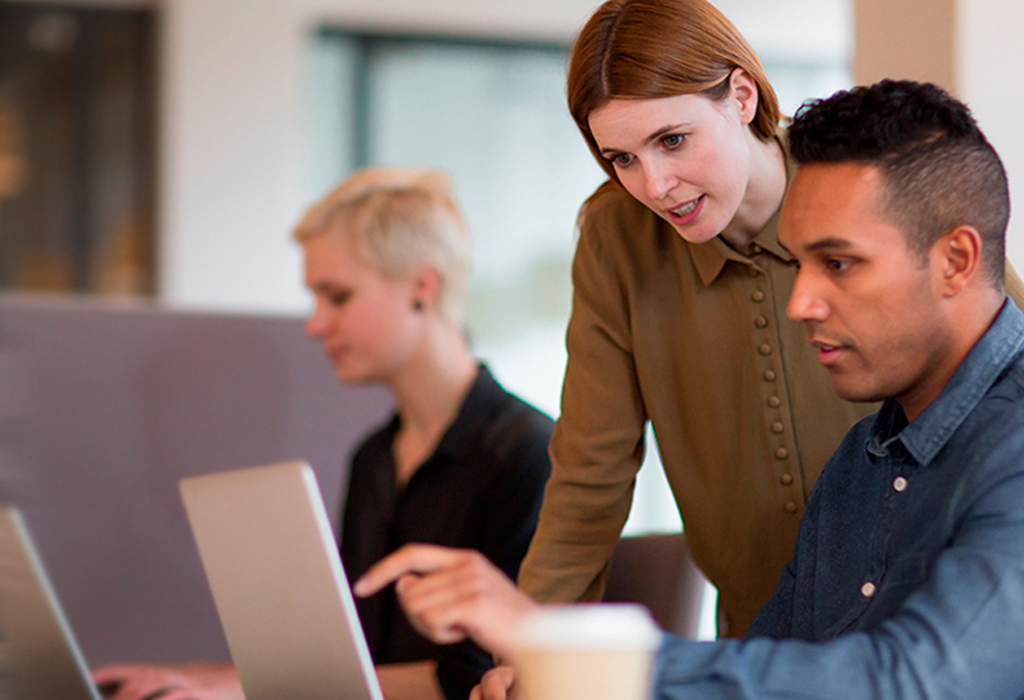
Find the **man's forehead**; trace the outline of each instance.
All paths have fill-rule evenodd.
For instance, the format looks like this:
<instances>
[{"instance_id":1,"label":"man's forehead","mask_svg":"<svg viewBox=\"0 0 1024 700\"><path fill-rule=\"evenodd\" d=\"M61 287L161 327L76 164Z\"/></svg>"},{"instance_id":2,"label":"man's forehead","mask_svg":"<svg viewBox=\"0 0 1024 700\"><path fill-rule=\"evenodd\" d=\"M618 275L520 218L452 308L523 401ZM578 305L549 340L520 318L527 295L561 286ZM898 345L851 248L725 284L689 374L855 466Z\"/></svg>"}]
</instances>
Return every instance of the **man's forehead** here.
<instances>
[{"instance_id":1,"label":"man's forehead","mask_svg":"<svg viewBox=\"0 0 1024 700\"><path fill-rule=\"evenodd\" d=\"M859 224L880 223L879 196L882 179L881 172L873 165L856 162L838 163L809 163L798 167L788 186L780 215L779 242L792 253L812 244L816 249L826 246L835 247L852 245Z\"/></svg>"},{"instance_id":2,"label":"man's forehead","mask_svg":"<svg viewBox=\"0 0 1024 700\"><path fill-rule=\"evenodd\" d=\"M882 184L883 175L880 169L873 164L858 161L816 162L798 165L787 190L787 195L795 193L800 194L810 191L820 196L824 190L834 196L822 199L831 203L847 202L857 197L876 192ZM836 188L839 183L846 187Z\"/></svg>"}]
</instances>

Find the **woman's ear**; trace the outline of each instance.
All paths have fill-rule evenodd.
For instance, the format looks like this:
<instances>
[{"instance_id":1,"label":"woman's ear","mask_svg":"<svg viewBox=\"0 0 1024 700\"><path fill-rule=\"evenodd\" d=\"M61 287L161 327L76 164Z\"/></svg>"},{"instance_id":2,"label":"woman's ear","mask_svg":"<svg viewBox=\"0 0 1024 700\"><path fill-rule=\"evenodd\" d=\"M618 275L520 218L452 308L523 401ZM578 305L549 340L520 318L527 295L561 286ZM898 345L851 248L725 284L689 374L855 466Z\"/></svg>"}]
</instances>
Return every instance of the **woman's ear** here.
<instances>
[{"instance_id":1,"label":"woman's ear","mask_svg":"<svg viewBox=\"0 0 1024 700\"><path fill-rule=\"evenodd\" d=\"M730 99L734 100L742 123L748 126L756 116L759 98L759 92L756 82L751 74L741 67L736 67L731 72L729 77L730 85Z\"/></svg>"},{"instance_id":2,"label":"woman's ear","mask_svg":"<svg viewBox=\"0 0 1024 700\"><path fill-rule=\"evenodd\" d=\"M413 281L413 308L419 310L425 307L431 307L435 306L440 287L440 277L436 269L429 265L422 265L417 271Z\"/></svg>"}]
</instances>

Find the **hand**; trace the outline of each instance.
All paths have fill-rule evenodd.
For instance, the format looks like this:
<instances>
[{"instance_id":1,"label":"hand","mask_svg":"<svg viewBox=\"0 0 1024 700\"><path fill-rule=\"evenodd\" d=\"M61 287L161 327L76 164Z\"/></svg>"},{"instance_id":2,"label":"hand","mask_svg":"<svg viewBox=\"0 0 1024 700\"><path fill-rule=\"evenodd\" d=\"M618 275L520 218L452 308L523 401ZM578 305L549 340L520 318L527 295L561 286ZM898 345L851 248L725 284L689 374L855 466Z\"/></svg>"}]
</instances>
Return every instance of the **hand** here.
<instances>
[{"instance_id":1,"label":"hand","mask_svg":"<svg viewBox=\"0 0 1024 700\"><path fill-rule=\"evenodd\" d=\"M527 595L517 589L512 581L483 555L473 550L447 548L435 545L412 544L406 545L377 563L356 582L353 588L356 596L369 597L395 581L399 600L412 624L420 633L437 643L451 644L469 637L486 649L504 656L510 653L511 636L521 621L538 607Z\"/></svg>"},{"instance_id":2,"label":"hand","mask_svg":"<svg viewBox=\"0 0 1024 700\"><path fill-rule=\"evenodd\" d=\"M196 700L245 700L235 668L228 664L191 664L182 666L121 665L103 667L93 672L92 678L97 687L111 686L117 689L103 695L109 700Z\"/></svg>"},{"instance_id":3,"label":"hand","mask_svg":"<svg viewBox=\"0 0 1024 700\"><path fill-rule=\"evenodd\" d=\"M515 671L511 666L500 665L484 673L480 684L472 689L469 700L517 700L514 691Z\"/></svg>"}]
</instances>

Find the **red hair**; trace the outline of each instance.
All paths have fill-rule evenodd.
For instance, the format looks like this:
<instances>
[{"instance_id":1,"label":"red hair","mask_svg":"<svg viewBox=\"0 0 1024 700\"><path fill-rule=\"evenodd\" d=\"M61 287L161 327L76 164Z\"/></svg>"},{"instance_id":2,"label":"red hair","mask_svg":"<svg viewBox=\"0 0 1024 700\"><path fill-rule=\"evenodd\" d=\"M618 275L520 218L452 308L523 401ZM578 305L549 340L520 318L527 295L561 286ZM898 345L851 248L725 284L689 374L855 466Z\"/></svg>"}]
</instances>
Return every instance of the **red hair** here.
<instances>
[{"instance_id":1,"label":"red hair","mask_svg":"<svg viewBox=\"0 0 1024 700\"><path fill-rule=\"evenodd\" d=\"M755 80L759 95L757 111L750 127L759 138L766 140L775 135L781 116L777 98L754 51L728 19L706 0L607 0L594 13L578 35L572 51L568 73L568 100L570 112L601 167L617 182L617 177L611 165L600 153L589 127L589 116L612 99L652 99L699 93L714 99L724 99L729 92L728 77L735 68L743 68Z\"/></svg>"}]
</instances>

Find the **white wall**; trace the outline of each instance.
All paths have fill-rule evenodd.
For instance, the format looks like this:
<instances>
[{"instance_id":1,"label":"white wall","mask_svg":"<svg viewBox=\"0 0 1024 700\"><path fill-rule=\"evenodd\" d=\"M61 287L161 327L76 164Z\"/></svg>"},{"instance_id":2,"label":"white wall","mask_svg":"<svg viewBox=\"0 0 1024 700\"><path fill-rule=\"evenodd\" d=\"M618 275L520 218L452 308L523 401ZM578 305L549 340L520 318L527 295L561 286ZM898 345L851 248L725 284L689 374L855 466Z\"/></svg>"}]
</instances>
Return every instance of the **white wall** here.
<instances>
[{"instance_id":1,"label":"white wall","mask_svg":"<svg viewBox=\"0 0 1024 700\"><path fill-rule=\"evenodd\" d=\"M957 83L959 87L959 97L967 102L984 132L1003 160L1009 177L1011 200L1011 218L1007 238L1007 254L1019 272L1024 268L1024 140L1020 118L1024 111L1024 83L1015 78L1015 71L1024 65L1024 46L1019 33L1024 24L1024 3L1019 0L959 0L957 10Z\"/></svg>"},{"instance_id":2,"label":"white wall","mask_svg":"<svg viewBox=\"0 0 1024 700\"><path fill-rule=\"evenodd\" d=\"M857 83L871 83L885 77L914 79L936 82L969 105L981 128L1002 158L1008 173L1012 203L1024 203L1024 142L1018 116L1024 112L1024 83L1015 79L1014 69L1024 64L1024 45L1019 35L1024 22L1024 3L1019 0L855 0L857 34L854 73ZM1024 269L1024 218L1012 212L1007 237L1007 255L1018 270Z\"/></svg>"},{"instance_id":3,"label":"white wall","mask_svg":"<svg viewBox=\"0 0 1024 700\"><path fill-rule=\"evenodd\" d=\"M159 287L162 298L183 305L262 309L289 309L301 303L299 252L287 241L287 232L303 205L301 119L304 33L307 23L302 5L294 0L171 0L162 6L162 102L160 110L160 196Z\"/></svg>"}]
</instances>

